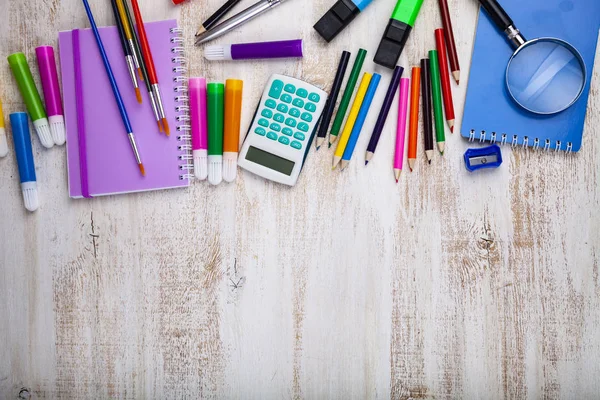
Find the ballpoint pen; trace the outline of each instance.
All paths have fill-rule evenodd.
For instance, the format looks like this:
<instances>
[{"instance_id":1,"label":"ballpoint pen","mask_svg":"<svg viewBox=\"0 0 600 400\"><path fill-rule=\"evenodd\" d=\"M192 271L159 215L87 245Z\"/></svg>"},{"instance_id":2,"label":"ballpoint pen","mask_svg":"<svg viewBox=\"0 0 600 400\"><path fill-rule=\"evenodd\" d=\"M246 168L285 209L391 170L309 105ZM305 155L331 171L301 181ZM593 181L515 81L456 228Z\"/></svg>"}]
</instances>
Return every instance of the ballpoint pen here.
<instances>
[{"instance_id":1,"label":"ballpoint pen","mask_svg":"<svg viewBox=\"0 0 600 400\"><path fill-rule=\"evenodd\" d=\"M261 0L238 14L215 26L211 29L197 36L195 43L197 45L207 42L223 35L272 8L284 2L286 0Z\"/></svg>"}]
</instances>

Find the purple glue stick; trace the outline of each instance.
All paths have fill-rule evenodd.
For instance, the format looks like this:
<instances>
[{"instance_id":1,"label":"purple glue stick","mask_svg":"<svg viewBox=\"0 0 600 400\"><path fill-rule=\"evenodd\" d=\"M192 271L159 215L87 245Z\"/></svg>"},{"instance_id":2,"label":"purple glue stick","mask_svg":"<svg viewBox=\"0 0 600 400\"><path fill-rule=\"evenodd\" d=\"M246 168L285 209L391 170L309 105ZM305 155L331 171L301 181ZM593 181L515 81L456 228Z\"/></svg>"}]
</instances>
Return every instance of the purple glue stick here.
<instances>
[{"instance_id":1,"label":"purple glue stick","mask_svg":"<svg viewBox=\"0 0 600 400\"><path fill-rule=\"evenodd\" d=\"M51 133L53 140L56 145L64 145L66 137L62 103L55 58L53 46L42 46L36 48L37 61L42 84L47 114Z\"/></svg>"},{"instance_id":2,"label":"purple glue stick","mask_svg":"<svg viewBox=\"0 0 600 400\"><path fill-rule=\"evenodd\" d=\"M205 58L212 61L229 60L260 59L287 58L298 58L303 57L303 43L301 38L296 40L280 41L266 42L248 43L217 46L207 46L205 49Z\"/></svg>"}]
</instances>

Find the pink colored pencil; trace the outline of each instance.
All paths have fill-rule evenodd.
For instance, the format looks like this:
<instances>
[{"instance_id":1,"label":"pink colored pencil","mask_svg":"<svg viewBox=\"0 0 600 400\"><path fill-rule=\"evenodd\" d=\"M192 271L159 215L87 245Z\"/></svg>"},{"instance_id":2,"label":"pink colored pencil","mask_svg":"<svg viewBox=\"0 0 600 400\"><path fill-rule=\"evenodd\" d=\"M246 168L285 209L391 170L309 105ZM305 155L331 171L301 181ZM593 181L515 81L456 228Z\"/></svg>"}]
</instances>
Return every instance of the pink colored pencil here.
<instances>
[{"instance_id":1,"label":"pink colored pencil","mask_svg":"<svg viewBox=\"0 0 600 400\"><path fill-rule=\"evenodd\" d=\"M396 138L396 142L394 162L394 171L396 182L398 182L402 171L404 158L405 136L406 130L407 114L410 80L409 78L402 78L400 84L398 119Z\"/></svg>"},{"instance_id":2,"label":"pink colored pencil","mask_svg":"<svg viewBox=\"0 0 600 400\"><path fill-rule=\"evenodd\" d=\"M206 78L190 78L188 83L189 89L190 110L192 145L194 164L194 175L200 180L206 180L208 173L208 157L207 150L208 146L207 133L207 113Z\"/></svg>"}]
</instances>

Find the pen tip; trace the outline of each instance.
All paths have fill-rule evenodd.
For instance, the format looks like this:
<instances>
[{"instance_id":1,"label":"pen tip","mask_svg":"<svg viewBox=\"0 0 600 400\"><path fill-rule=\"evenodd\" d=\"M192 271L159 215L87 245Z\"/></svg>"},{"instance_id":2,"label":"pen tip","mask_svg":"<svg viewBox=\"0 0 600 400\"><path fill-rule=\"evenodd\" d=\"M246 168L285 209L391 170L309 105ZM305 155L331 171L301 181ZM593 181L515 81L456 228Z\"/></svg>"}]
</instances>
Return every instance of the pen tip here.
<instances>
[{"instance_id":1,"label":"pen tip","mask_svg":"<svg viewBox=\"0 0 600 400\"><path fill-rule=\"evenodd\" d=\"M137 98L138 103L142 104L142 98L141 93L139 88L135 88L136 96L136 100Z\"/></svg>"},{"instance_id":2,"label":"pen tip","mask_svg":"<svg viewBox=\"0 0 600 400\"><path fill-rule=\"evenodd\" d=\"M167 136L170 136L170 130L169 125L166 118L162 118L162 122L163 124L164 130Z\"/></svg>"},{"instance_id":3,"label":"pen tip","mask_svg":"<svg viewBox=\"0 0 600 400\"><path fill-rule=\"evenodd\" d=\"M139 169L143 177L144 175L145 177L145 169L142 163L141 163L137 166L139 166Z\"/></svg>"}]
</instances>

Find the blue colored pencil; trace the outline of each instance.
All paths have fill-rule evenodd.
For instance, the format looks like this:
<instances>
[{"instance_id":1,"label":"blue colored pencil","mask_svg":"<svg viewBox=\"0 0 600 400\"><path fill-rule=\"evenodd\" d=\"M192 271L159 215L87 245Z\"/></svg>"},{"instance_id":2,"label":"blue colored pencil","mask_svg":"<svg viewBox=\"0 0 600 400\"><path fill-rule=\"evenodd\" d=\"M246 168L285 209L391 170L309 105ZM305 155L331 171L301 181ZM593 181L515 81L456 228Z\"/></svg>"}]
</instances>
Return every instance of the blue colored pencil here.
<instances>
[{"instance_id":1,"label":"blue colored pencil","mask_svg":"<svg viewBox=\"0 0 600 400\"><path fill-rule=\"evenodd\" d=\"M98 48L102 57L104 66L110 82L115 99L119 108L120 114L127 134L137 163L141 173L144 177L145 173L143 164L142 164L135 138L129 119L128 115L112 70L111 66L105 51L104 46L92 13L89 4L87 0L82 0L95 37Z\"/></svg>"},{"instance_id":2,"label":"blue colored pencil","mask_svg":"<svg viewBox=\"0 0 600 400\"><path fill-rule=\"evenodd\" d=\"M363 102L360 109L359 113L343 155L341 165L342 171L348 165L352 157L356 145L367 116L375 94L382 76L374 72L372 77Z\"/></svg>"}]
</instances>

